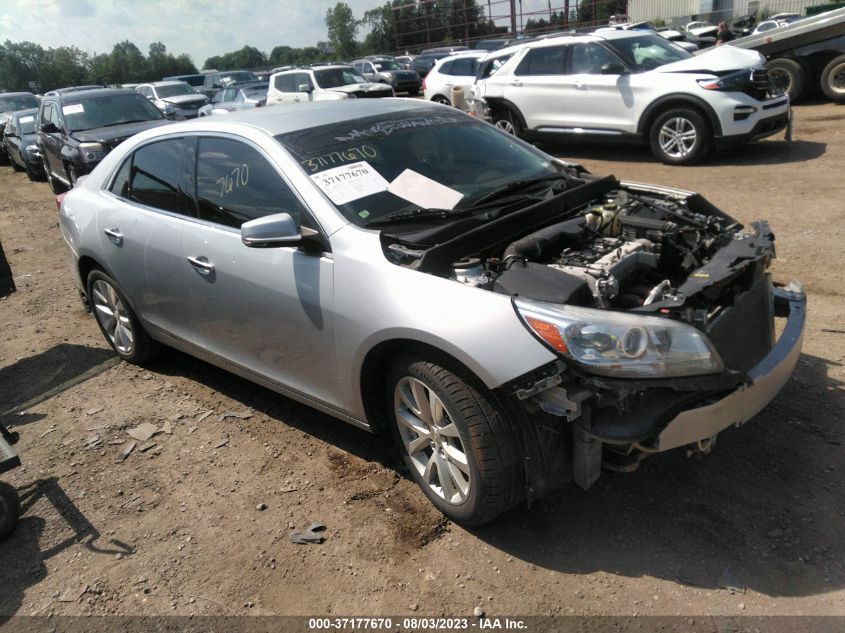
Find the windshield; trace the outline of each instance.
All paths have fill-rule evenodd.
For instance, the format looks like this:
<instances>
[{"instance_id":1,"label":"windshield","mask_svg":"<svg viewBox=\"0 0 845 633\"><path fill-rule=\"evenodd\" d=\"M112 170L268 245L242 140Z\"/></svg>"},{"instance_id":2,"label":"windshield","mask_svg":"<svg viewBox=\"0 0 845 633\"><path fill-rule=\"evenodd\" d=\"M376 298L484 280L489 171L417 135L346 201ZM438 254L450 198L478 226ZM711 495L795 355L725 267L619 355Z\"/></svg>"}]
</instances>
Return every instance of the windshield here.
<instances>
[{"instance_id":1,"label":"windshield","mask_svg":"<svg viewBox=\"0 0 845 633\"><path fill-rule=\"evenodd\" d=\"M325 89L339 87L351 84L366 83L366 80L355 70L351 67L344 67L342 68L333 68L318 70L314 70L315 79L319 87Z\"/></svg>"},{"instance_id":2,"label":"windshield","mask_svg":"<svg viewBox=\"0 0 845 633\"><path fill-rule=\"evenodd\" d=\"M545 154L482 122L459 112L444 114L441 109L428 108L419 110L396 112L282 134L274 137L289 151L347 219L362 226L391 214L420 207L406 198L384 189L402 174L404 182L411 179L429 190L437 190L443 201L453 200L450 205L430 204L434 207L467 208L486 195L513 182L560 175ZM325 188L327 180L348 178L342 175L345 170L352 170L352 179L364 175L344 196ZM326 171L322 180L314 176ZM403 192L391 185L391 191Z\"/></svg>"},{"instance_id":3,"label":"windshield","mask_svg":"<svg viewBox=\"0 0 845 633\"><path fill-rule=\"evenodd\" d=\"M182 95L194 95L198 94L191 86L186 83L182 83L180 84L176 84L157 87L156 92L159 98L164 98Z\"/></svg>"},{"instance_id":4,"label":"windshield","mask_svg":"<svg viewBox=\"0 0 845 633\"><path fill-rule=\"evenodd\" d=\"M373 62L375 68L379 71L386 71L401 70L400 66L394 61L388 60L384 60L386 61Z\"/></svg>"},{"instance_id":5,"label":"windshield","mask_svg":"<svg viewBox=\"0 0 845 633\"><path fill-rule=\"evenodd\" d=\"M159 110L147 99L138 94L121 94L104 96L63 105L62 110L69 131L73 132L139 121L158 120L164 118Z\"/></svg>"},{"instance_id":6,"label":"windshield","mask_svg":"<svg viewBox=\"0 0 845 633\"><path fill-rule=\"evenodd\" d=\"M222 73L220 75L220 82L224 84L228 84L236 82L257 80L257 77L252 72L246 71L236 71L238 72Z\"/></svg>"},{"instance_id":7,"label":"windshield","mask_svg":"<svg viewBox=\"0 0 845 633\"><path fill-rule=\"evenodd\" d=\"M262 99L266 98L268 90L267 86L256 86L242 89L242 93L245 98L255 100Z\"/></svg>"},{"instance_id":8,"label":"windshield","mask_svg":"<svg viewBox=\"0 0 845 633\"><path fill-rule=\"evenodd\" d=\"M615 39L608 40L606 43L620 55L634 71L647 71L669 63L678 61L692 57L690 53L660 36L652 34L645 34L640 36Z\"/></svg>"},{"instance_id":9,"label":"windshield","mask_svg":"<svg viewBox=\"0 0 845 633\"><path fill-rule=\"evenodd\" d=\"M8 112L39 107L39 103L36 97L32 95L16 95L14 96L0 96L0 112Z\"/></svg>"}]
</instances>

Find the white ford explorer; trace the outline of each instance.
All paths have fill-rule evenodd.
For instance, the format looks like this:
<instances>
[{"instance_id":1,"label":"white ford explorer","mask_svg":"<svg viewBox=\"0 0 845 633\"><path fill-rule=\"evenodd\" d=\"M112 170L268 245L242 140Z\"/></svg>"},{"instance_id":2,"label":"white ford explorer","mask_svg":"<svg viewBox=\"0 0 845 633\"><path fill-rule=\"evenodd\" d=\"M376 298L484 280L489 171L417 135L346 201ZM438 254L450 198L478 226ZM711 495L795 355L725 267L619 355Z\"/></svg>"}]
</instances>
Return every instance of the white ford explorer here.
<instances>
[{"instance_id":1,"label":"white ford explorer","mask_svg":"<svg viewBox=\"0 0 845 633\"><path fill-rule=\"evenodd\" d=\"M481 99L475 108L500 128L529 140L539 138L564 140L571 137L647 141L656 157L668 164L690 164L704 157L712 147L758 140L784 130L789 124L790 106L788 97L775 91L763 66L765 60L759 53L727 47L716 47L695 56L654 33L611 31L598 34L564 36L537 40L496 52L508 60L488 78L479 78L472 92Z\"/></svg>"}]
</instances>

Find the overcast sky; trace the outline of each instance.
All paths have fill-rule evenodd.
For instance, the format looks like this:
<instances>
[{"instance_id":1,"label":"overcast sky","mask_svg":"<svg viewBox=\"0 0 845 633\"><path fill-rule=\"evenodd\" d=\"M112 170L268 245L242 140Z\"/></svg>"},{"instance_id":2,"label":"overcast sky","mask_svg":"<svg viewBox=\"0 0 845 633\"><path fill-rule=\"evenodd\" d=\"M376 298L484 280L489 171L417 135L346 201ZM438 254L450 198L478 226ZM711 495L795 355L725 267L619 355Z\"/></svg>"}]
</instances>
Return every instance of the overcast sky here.
<instances>
[{"instance_id":1,"label":"overcast sky","mask_svg":"<svg viewBox=\"0 0 845 633\"><path fill-rule=\"evenodd\" d=\"M75 45L90 53L109 53L114 44L123 40L132 40L146 55L150 43L161 40L173 54L189 53L198 68L210 56L232 51L249 44L268 54L276 45L309 46L328 39L324 20L327 9L335 5L336 0L0 0L0 41L32 41L44 47ZM359 20L365 11L384 4L385 0L345 0ZM549 0L521 0L525 21L531 11L548 10ZM490 0L493 15L507 14L507 1ZM553 8L562 6L562 0L550 0ZM478 0L479 5L487 8L487 0Z\"/></svg>"}]
</instances>

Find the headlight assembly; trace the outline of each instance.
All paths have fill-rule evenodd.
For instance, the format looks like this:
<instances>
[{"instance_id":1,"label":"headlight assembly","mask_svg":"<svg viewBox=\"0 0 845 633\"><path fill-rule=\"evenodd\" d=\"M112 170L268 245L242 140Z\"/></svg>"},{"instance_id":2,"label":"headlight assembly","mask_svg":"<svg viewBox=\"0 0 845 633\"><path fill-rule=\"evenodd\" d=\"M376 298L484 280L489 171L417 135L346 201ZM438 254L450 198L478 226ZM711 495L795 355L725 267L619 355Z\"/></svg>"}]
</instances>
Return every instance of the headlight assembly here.
<instances>
[{"instance_id":1,"label":"headlight assembly","mask_svg":"<svg viewBox=\"0 0 845 633\"><path fill-rule=\"evenodd\" d=\"M717 352L705 336L693 327L684 323L664 318L553 304L520 299L515 301L516 310L529 330L551 349L577 363L590 373L616 378L661 378L691 376L719 373L725 368Z\"/></svg>"},{"instance_id":2,"label":"headlight assembly","mask_svg":"<svg viewBox=\"0 0 845 633\"><path fill-rule=\"evenodd\" d=\"M98 161L102 159L105 153L101 143L81 143L79 146L80 153L84 162L89 162Z\"/></svg>"}]
</instances>

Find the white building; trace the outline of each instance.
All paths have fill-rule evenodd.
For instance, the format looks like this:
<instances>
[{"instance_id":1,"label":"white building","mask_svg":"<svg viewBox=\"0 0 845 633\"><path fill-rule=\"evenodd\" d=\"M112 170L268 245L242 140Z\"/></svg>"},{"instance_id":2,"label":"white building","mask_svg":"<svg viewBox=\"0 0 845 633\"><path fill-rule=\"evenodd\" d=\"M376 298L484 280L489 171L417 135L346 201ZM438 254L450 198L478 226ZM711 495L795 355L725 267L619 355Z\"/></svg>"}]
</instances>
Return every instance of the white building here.
<instances>
[{"instance_id":1,"label":"white building","mask_svg":"<svg viewBox=\"0 0 845 633\"><path fill-rule=\"evenodd\" d=\"M628 0L628 15L632 21L653 21L659 18L670 24L681 24L694 19L707 20L714 23L724 20L730 22L733 18L762 10L772 14L786 12L803 13L806 6L824 4L824 0Z\"/></svg>"}]
</instances>

